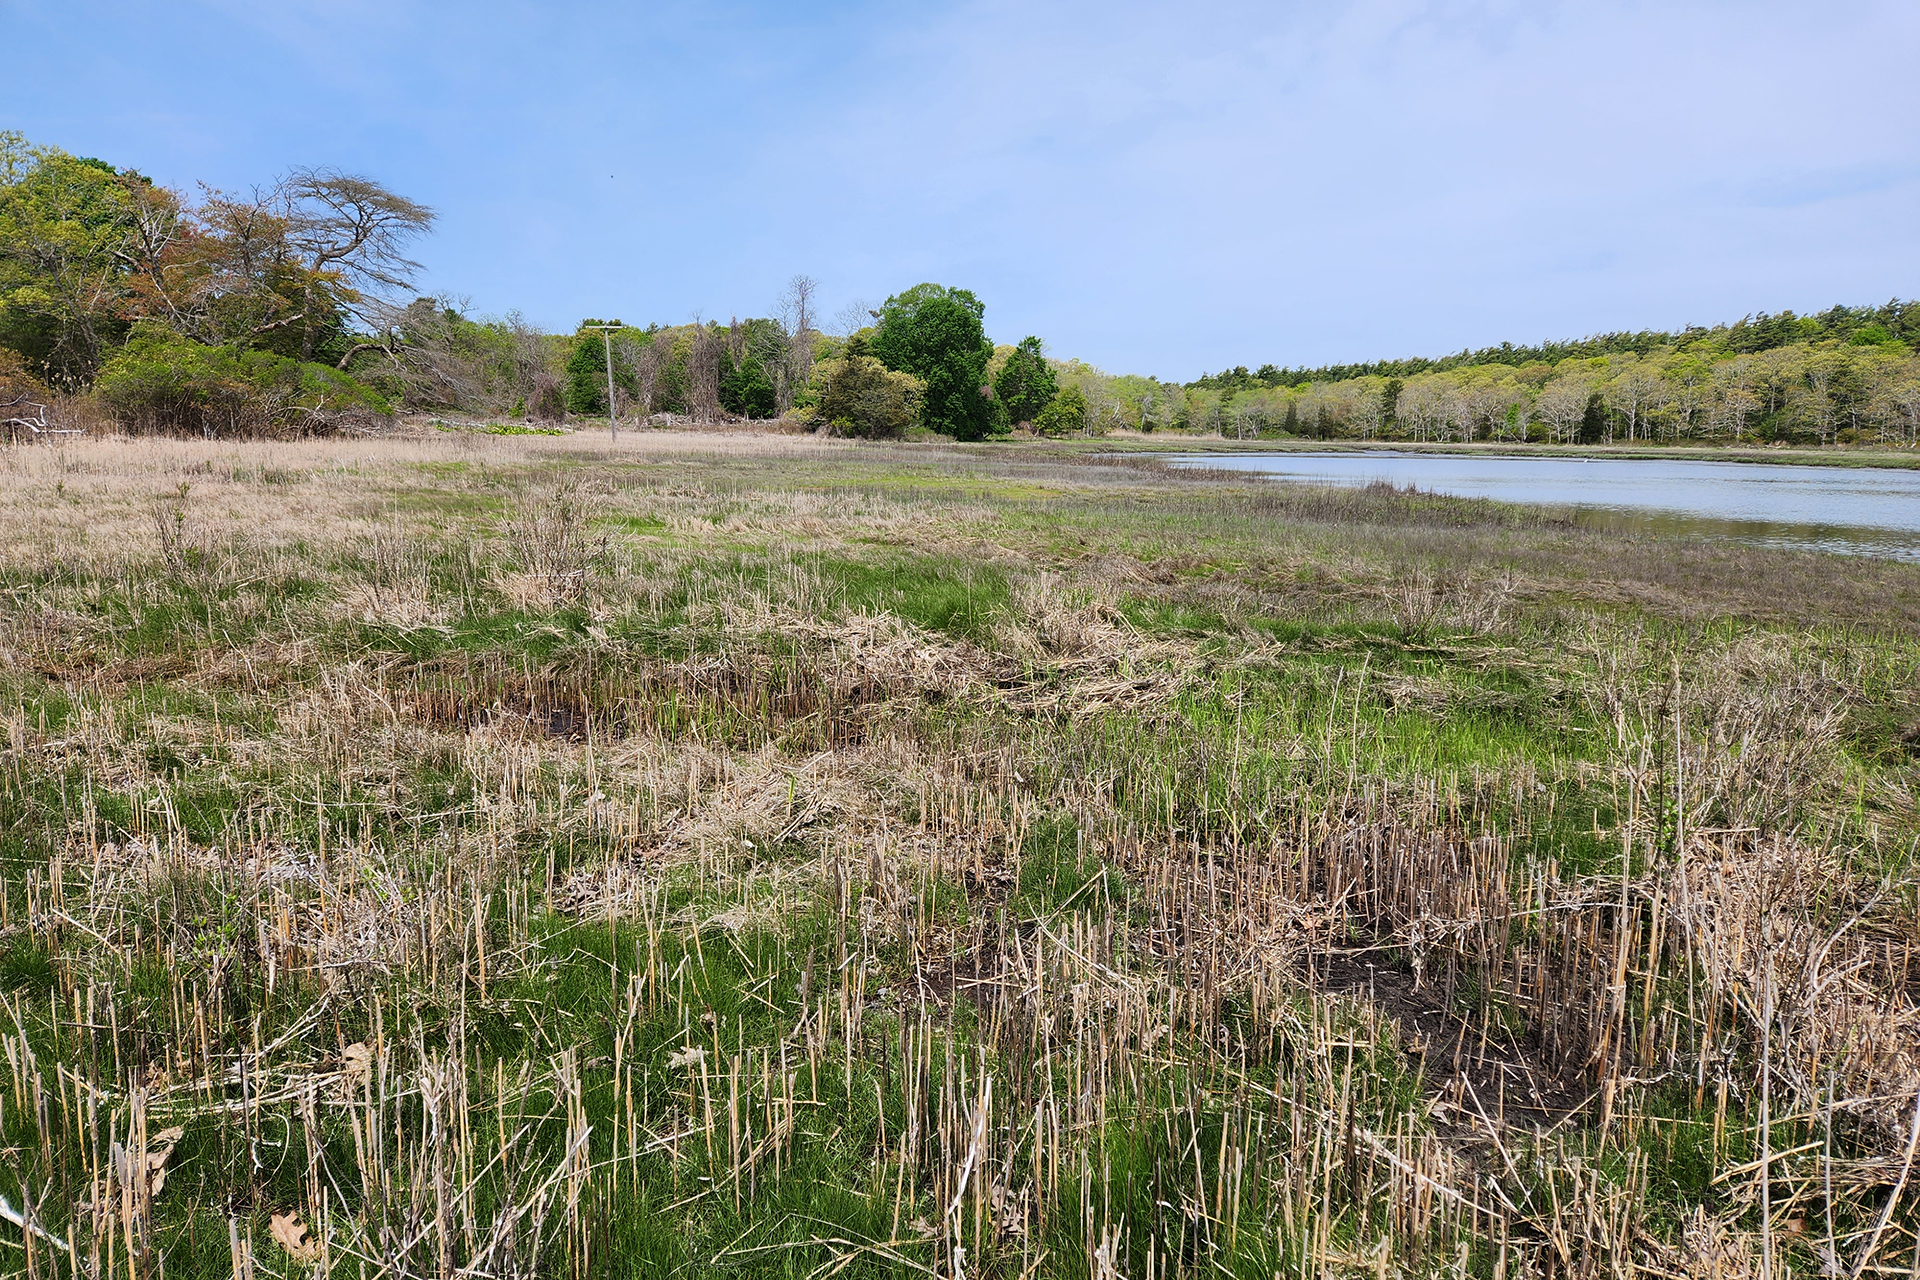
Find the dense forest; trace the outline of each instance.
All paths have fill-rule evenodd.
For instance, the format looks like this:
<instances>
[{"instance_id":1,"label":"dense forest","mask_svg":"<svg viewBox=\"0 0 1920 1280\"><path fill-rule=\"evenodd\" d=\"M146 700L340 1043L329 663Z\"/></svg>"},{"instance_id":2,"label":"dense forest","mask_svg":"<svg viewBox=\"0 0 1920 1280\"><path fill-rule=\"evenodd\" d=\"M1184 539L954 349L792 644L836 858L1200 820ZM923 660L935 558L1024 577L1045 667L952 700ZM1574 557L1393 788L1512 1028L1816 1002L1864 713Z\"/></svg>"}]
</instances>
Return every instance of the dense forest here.
<instances>
[{"instance_id":1,"label":"dense forest","mask_svg":"<svg viewBox=\"0 0 1920 1280\"><path fill-rule=\"evenodd\" d=\"M457 299L419 296L412 246L434 228L434 211L367 178L327 169L294 169L242 197L204 188L194 200L135 171L0 132L0 405L56 404L71 417L106 417L125 429L225 436L336 431L414 409L552 422L574 415L658 420L789 419L860 436L933 432L973 441L1023 428L1053 436L1128 430L1318 439L1541 442L1920 443L1920 303L1894 301L1876 308L1836 307L1812 317L1766 313L1710 328L1605 334L1576 341L1490 347L1443 357L1306 368L1236 368L1179 385L1050 357L1037 336L997 347L986 337L983 302L968 290L922 283L832 333L817 317L818 282L796 275L767 317L662 325L584 319L572 334L548 334L517 315L475 319Z\"/></svg>"},{"instance_id":2,"label":"dense forest","mask_svg":"<svg viewBox=\"0 0 1920 1280\"><path fill-rule=\"evenodd\" d=\"M1678 441L1914 444L1920 433L1920 303L1893 300L1877 308L1836 306L1813 317L1764 313L1710 328L1609 334L1524 347L1505 344L1434 359L1406 359L1308 369L1239 367L1187 384L1184 425L1234 434L1296 434L1320 438L1549 442Z\"/></svg>"},{"instance_id":3,"label":"dense forest","mask_svg":"<svg viewBox=\"0 0 1920 1280\"><path fill-rule=\"evenodd\" d=\"M1198 388L1235 391L1258 387L1295 387L1315 382L1342 381L1366 376L1399 377L1484 365L1556 364L1564 359L1651 354L1662 350L1708 342L1713 350L1734 354L1752 354L1804 342L1836 339L1878 345L1896 339L1911 347L1920 345L1920 304L1895 300L1877 308L1836 306L1816 316L1798 317L1790 310L1775 314L1762 313L1710 328L1691 326L1677 333L1649 330L1600 334L1577 340L1517 346L1509 342L1434 359L1420 357L1308 368L1280 368L1269 364L1250 374L1244 366L1199 378L1191 385Z\"/></svg>"}]
</instances>

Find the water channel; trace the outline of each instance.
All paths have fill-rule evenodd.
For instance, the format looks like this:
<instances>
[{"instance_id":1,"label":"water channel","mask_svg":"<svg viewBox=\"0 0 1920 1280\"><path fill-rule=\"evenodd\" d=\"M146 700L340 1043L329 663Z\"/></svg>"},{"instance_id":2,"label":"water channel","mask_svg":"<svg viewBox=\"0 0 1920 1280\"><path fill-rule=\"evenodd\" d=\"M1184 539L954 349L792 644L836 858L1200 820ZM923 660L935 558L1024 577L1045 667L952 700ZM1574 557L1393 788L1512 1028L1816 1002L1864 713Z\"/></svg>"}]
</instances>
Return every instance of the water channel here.
<instances>
[{"instance_id":1,"label":"water channel","mask_svg":"<svg viewBox=\"0 0 1920 1280\"><path fill-rule=\"evenodd\" d=\"M1580 524L1634 527L1775 546L1894 558L1920 563L1920 470L1701 461L1682 458L1637 459L1443 454L1379 450L1330 453L1296 452L1174 455L1170 465L1247 472L1298 483L1364 485L1380 481L1447 494L1562 507Z\"/></svg>"}]
</instances>

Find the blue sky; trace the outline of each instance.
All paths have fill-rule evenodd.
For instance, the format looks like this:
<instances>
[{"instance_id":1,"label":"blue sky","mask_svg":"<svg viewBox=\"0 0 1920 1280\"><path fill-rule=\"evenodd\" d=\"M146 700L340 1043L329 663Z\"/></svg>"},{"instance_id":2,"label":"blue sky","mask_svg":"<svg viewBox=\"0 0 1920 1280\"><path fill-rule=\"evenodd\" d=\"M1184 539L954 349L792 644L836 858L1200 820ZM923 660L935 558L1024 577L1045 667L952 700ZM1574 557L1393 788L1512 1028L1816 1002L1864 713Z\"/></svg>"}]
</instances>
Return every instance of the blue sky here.
<instances>
[{"instance_id":1,"label":"blue sky","mask_svg":"<svg viewBox=\"0 0 1920 1280\"><path fill-rule=\"evenodd\" d=\"M1472 345L1736 318L1746 312L1920 296L1920 4L1888 3L1415 3L1298 4L1189 3L653 4L259 0L108 4L77 0L0 0L0 38L15 54L0 120L39 141L138 168L170 186L243 189L292 164L333 165L371 175L439 210L440 230L419 248L430 288L566 329L586 314L668 322L764 313L795 271L821 280L828 314L928 279L975 289L997 341L1039 333L1054 354L1173 379L1227 366L1441 353Z\"/></svg>"}]
</instances>

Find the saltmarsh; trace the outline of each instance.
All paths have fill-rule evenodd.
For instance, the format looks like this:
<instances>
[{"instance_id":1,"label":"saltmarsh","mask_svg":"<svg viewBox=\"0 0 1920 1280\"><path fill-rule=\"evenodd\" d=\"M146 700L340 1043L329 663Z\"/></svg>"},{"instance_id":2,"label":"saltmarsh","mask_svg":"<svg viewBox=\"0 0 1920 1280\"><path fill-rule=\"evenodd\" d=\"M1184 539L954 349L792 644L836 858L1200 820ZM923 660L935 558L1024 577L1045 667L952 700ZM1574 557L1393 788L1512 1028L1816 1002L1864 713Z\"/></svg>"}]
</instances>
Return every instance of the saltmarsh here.
<instances>
[{"instance_id":1,"label":"saltmarsh","mask_svg":"<svg viewBox=\"0 0 1920 1280\"><path fill-rule=\"evenodd\" d=\"M604 440L436 435L426 440L248 444L105 441L0 454L0 588L6 752L0 774L0 1257L25 1274L1032 1276L1909 1273L1916 1254L1916 787L1920 782L1920 568L1577 531L1536 512L1404 492L1273 489L1040 445L974 449L678 434Z\"/></svg>"}]
</instances>

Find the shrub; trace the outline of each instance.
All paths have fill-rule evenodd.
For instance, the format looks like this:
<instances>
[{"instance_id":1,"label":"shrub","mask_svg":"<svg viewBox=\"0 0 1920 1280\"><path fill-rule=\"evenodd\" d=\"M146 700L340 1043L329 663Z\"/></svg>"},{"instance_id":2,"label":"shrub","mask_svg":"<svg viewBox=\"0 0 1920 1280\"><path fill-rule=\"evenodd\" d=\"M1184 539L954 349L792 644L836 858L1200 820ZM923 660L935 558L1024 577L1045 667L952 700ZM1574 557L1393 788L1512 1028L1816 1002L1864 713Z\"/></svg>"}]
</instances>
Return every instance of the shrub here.
<instances>
[{"instance_id":1,"label":"shrub","mask_svg":"<svg viewBox=\"0 0 1920 1280\"><path fill-rule=\"evenodd\" d=\"M865 353L865 343L853 343L844 356L818 365L815 380L818 391L814 413L847 434L879 438L897 436L919 421L927 384L915 376L890 370L881 361Z\"/></svg>"},{"instance_id":2,"label":"shrub","mask_svg":"<svg viewBox=\"0 0 1920 1280\"><path fill-rule=\"evenodd\" d=\"M533 394L526 408L527 416L544 421L558 422L566 419L567 409L560 382L548 373L536 373L533 379Z\"/></svg>"},{"instance_id":3,"label":"shrub","mask_svg":"<svg viewBox=\"0 0 1920 1280\"><path fill-rule=\"evenodd\" d=\"M94 387L125 429L157 433L203 434L207 437L326 434L350 425L366 425L391 413L388 403L376 392L336 369L263 351L201 345L157 327L143 326L103 364Z\"/></svg>"}]
</instances>

